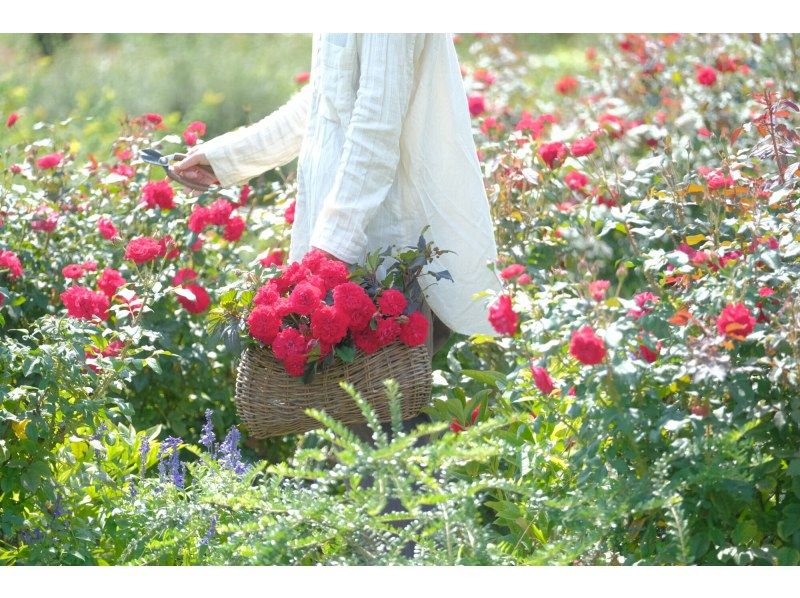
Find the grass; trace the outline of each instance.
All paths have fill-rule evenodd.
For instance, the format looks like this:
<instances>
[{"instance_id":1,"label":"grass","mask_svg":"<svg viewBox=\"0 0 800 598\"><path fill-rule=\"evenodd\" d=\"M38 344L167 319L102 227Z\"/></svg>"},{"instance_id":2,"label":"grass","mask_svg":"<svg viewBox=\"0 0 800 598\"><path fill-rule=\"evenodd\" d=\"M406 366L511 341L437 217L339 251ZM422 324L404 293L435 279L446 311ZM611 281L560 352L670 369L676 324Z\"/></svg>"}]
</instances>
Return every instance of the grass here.
<instances>
[{"instance_id":1,"label":"grass","mask_svg":"<svg viewBox=\"0 0 800 598\"><path fill-rule=\"evenodd\" d=\"M168 117L167 124L198 119L208 123L208 138L261 118L285 102L295 89L294 75L310 67L311 36L307 34L76 34L66 41L53 37L52 55L44 55L33 34L0 34L0 115L20 109L34 120L55 121L71 116L92 116L115 124L127 114L158 112ZM544 99L551 98L554 82L565 73L575 74L586 68L583 57L585 48L596 41L597 36L580 34L515 34L511 44L529 55L534 75L525 83L540 91ZM464 34L457 47L463 63L467 61L472 35Z\"/></svg>"}]
</instances>

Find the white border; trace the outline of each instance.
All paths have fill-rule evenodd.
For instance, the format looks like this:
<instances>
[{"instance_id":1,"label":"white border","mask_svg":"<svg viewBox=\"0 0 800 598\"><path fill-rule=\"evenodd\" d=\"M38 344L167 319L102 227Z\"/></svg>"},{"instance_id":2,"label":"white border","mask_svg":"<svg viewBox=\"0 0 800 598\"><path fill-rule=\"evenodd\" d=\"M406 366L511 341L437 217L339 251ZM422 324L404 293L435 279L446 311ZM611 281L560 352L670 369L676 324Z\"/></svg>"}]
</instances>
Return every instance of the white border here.
<instances>
[{"instance_id":1,"label":"white border","mask_svg":"<svg viewBox=\"0 0 800 598\"><path fill-rule=\"evenodd\" d=\"M272 1L256 0L192 1L160 0L155 2L99 0L10 0L3 5L0 30L5 32L295 32L316 30L339 31L433 31L560 32L775 32L798 21L791 18L797 9L790 0L772 0L766 5L755 0L606 0L504 0L497 2L478 0L290 0Z\"/></svg>"}]
</instances>

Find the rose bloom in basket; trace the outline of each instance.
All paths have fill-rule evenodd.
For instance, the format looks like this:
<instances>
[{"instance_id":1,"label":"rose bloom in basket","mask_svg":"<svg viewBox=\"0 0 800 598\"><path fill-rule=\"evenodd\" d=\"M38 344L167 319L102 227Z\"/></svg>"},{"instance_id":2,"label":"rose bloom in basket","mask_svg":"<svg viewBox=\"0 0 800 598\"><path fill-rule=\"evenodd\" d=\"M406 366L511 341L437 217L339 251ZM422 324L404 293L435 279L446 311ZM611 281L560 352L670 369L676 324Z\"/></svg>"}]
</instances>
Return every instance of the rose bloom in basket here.
<instances>
[{"instance_id":1,"label":"rose bloom in basket","mask_svg":"<svg viewBox=\"0 0 800 598\"><path fill-rule=\"evenodd\" d=\"M414 309L405 294L400 289L377 287L352 277L346 264L336 259L330 259L318 250L312 250L298 262L280 266L281 273L257 289L252 301L252 308L246 320L249 334L270 349L290 376L301 377L319 363L329 363L334 354L347 362L352 361L357 349L370 354L391 343L399 341L411 347L426 343L430 321L419 311Z\"/></svg>"}]
</instances>

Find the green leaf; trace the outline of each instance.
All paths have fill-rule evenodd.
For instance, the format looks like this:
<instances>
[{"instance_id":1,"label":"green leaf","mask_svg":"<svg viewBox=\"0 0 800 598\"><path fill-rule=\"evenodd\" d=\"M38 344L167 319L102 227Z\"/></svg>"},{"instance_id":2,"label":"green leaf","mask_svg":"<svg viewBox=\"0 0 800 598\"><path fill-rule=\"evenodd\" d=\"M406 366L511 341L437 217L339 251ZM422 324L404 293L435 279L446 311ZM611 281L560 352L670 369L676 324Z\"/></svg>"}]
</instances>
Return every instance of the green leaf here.
<instances>
[{"instance_id":1,"label":"green leaf","mask_svg":"<svg viewBox=\"0 0 800 598\"><path fill-rule=\"evenodd\" d=\"M336 355L345 363L352 363L355 357L356 352L354 347L350 345L343 345L337 346L334 350Z\"/></svg>"},{"instance_id":2,"label":"green leaf","mask_svg":"<svg viewBox=\"0 0 800 598\"><path fill-rule=\"evenodd\" d=\"M499 372L491 370L482 371L482 370L463 369L461 373L479 382L492 386L496 386L505 385L506 380L506 376Z\"/></svg>"}]
</instances>

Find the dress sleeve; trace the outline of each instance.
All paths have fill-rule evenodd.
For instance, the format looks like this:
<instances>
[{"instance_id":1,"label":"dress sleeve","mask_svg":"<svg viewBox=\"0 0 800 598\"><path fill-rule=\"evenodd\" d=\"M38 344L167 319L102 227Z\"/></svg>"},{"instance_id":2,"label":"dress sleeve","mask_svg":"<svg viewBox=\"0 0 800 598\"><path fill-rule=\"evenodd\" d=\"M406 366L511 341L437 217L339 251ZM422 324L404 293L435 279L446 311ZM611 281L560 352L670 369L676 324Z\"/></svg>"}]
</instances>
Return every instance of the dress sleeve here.
<instances>
[{"instance_id":1,"label":"dress sleeve","mask_svg":"<svg viewBox=\"0 0 800 598\"><path fill-rule=\"evenodd\" d=\"M241 184L253 177L273 168L286 164L298 155L304 135L311 102L311 85L306 85L281 107L253 125L235 130L212 139L201 146L202 150L223 187Z\"/></svg>"},{"instance_id":2,"label":"dress sleeve","mask_svg":"<svg viewBox=\"0 0 800 598\"><path fill-rule=\"evenodd\" d=\"M413 86L415 45L419 36L413 34L358 34L357 39L360 73L357 93L332 188L324 200L320 215L316 220L310 241L311 246L327 251L347 263L358 263L364 258L367 240L365 230L370 220L387 196L395 178L400 158L400 140L403 122L408 107Z\"/></svg>"}]
</instances>

